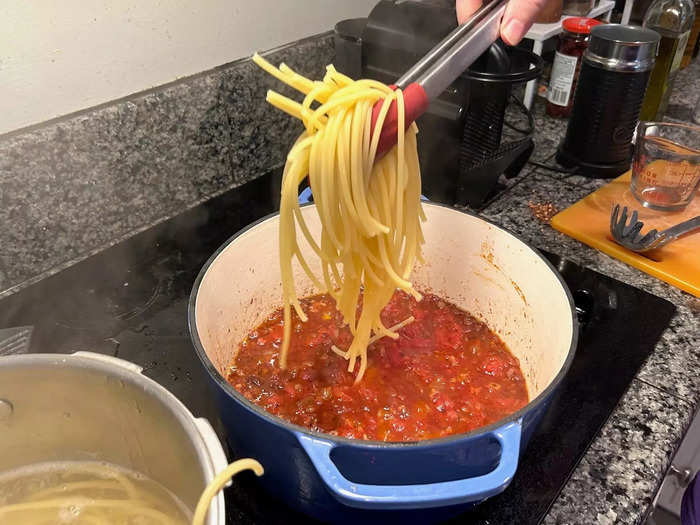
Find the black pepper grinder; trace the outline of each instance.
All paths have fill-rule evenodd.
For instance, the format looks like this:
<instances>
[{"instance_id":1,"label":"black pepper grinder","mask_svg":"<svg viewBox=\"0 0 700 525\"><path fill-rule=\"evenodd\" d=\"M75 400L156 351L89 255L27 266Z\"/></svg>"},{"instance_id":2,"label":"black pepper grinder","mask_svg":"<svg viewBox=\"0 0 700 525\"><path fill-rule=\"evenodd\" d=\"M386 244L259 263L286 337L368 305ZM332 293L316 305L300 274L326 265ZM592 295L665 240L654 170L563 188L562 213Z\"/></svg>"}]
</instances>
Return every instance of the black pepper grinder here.
<instances>
[{"instance_id":1,"label":"black pepper grinder","mask_svg":"<svg viewBox=\"0 0 700 525\"><path fill-rule=\"evenodd\" d=\"M640 27L615 24L595 26L591 31L589 45L583 56L579 82L574 96L572 114L568 124L566 135L557 152L557 162L568 168L574 168L583 175L601 178L612 178L629 169L633 152L632 137L637 124L648 81L656 57L660 36L656 31Z\"/></svg>"}]
</instances>

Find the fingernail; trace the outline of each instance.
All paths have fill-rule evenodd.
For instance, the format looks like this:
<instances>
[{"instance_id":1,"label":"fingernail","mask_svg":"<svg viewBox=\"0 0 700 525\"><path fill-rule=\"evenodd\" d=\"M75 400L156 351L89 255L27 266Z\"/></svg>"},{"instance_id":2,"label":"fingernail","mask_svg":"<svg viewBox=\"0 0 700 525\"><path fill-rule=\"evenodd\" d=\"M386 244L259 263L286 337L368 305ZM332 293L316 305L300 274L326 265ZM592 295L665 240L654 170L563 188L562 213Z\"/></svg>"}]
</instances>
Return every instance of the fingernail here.
<instances>
[{"instance_id":1,"label":"fingernail","mask_svg":"<svg viewBox=\"0 0 700 525\"><path fill-rule=\"evenodd\" d=\"M514 45L518 44L525 34L526 30L525 26L520 20L516 19L511 19L506 25L502 32L502 37L505 42L510 45Z\"/></svg>"}]
</instances>

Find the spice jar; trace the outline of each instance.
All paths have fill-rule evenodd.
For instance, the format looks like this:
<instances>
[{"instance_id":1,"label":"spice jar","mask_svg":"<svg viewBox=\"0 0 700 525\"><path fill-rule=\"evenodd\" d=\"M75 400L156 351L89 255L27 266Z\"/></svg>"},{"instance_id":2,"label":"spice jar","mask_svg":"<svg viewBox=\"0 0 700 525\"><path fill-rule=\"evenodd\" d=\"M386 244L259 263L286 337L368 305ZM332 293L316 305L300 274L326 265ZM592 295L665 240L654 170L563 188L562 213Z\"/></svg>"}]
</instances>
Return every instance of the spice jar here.
<instances>
[{"instance_id":1,"label":"spice jar","mask_svg":"<svg viewBox=\"0 0 700 525\"><path fill-rule=\"evenodd\" d=\"M548 100L546 110L547 114L554 117L566 117L570 115L573 102L573 96L581 65L581 58L588 45L591 29L602 22L591 18L575 17L564 20L562 24L563 30L561 34L558 49L556 50L547 95Z\"/></svg>"}]
</instances>

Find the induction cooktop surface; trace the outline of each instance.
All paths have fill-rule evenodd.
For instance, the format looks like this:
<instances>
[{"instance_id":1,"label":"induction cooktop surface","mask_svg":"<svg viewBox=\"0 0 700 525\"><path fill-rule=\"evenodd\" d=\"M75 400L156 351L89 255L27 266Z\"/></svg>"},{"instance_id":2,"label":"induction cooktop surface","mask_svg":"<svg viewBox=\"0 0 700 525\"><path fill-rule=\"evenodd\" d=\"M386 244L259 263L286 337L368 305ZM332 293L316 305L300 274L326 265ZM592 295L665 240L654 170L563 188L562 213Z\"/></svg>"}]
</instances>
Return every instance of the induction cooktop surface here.
<instances>
[{"instance_id":1,"label":"induction cooktop surface","mask_svg":"<svg viewBox=\"0 0 700 525\"><path fill-rule=\"evenodd\" d=\"M225 440L204 370L190 344L186 314L188 297L197 274L208 257L237 230L278 209L280 173L275 171L228 192L0 301L0 339L5 328L24 327L25 344L11 343L6 352L34 352L69 353L83 349L119 357L144 366L144 373L170 390L196 415L207 417ZM539 523L652 349L675 311L672 303L543 251L563 277L574 296L581 328L576 358L544 418L523 454L514 480L504 492L454 519L449 523ZM309 523L309 519L289 509L261 489L251 475L243 473L226 492L228 524L277 523Z\"/></svg>"}]
</instances>

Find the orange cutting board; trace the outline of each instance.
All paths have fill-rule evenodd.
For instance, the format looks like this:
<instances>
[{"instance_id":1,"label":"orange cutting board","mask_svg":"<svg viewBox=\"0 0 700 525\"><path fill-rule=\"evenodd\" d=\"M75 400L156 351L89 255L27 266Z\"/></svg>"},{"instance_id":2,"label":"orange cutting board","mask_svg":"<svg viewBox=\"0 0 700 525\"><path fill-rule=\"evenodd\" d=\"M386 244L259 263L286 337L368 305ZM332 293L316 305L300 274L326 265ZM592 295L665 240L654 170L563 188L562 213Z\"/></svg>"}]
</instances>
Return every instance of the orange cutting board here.
<instances>
[{"instance_id":1,"label":"orange cutting board","mask_svg":"<svg viewBox=\"0 0 700 525\"><path fill-rule=\"evenodd\" d=\"M614 242L610 233L610 217L613 205L617 203L639 213L639 219L644 223L643 234L654 228L661 230L693 217L700 215L700 194L681 212L662 212L644 208L630 192L630 173L629 171L558 214L550 221L554 228L590 246L700 298L700 232L683 237L657 250L641 254L630 251Z\"/></svg>"}]
</instances>

